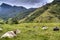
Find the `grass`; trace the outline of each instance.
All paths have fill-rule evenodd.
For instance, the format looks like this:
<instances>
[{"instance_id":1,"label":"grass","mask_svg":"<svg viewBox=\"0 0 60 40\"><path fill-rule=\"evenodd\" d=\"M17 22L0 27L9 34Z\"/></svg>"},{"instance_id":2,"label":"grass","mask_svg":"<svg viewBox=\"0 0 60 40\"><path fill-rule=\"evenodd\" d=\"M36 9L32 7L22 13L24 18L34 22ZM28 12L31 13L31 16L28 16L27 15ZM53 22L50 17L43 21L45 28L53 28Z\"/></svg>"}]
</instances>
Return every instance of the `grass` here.
<instances>
[{"instance_id":1,"label":"grass","mask_svg":"<svg viewBox=\"0 0 60 40\"><path fill-rule=\"evenodd\" d=\"M55 32L54 30L53 32L53 28L56 26L58 26L60 29L60 23L22 23L20 24L13 24L15 25L4 24L0 25L1 28L2 26L3 30L4 31L0 31L0 36L2 36L5 32L10 31L16 29L20 29L21 31L21 33L17 35L18 36L10 39L8 38L3 38L1 39L0 37L0 40L60 40L60 31ZM42 28L41 30L42 26L47 26L49 28L46 30L42 30Z\"/></svg>"}]
</instances>

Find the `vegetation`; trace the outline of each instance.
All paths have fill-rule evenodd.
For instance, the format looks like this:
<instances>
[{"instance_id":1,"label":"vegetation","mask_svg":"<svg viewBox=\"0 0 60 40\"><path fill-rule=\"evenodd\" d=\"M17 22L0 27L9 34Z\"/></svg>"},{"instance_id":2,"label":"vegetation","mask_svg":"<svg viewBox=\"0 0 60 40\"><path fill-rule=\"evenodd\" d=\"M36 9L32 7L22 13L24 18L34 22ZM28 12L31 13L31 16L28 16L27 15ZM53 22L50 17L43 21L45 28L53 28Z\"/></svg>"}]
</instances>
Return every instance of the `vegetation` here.
<instances>
[{"instance_id":1,"label":"vegetation","mask_svg":"<svg viewBox=\"0 0 60 40\"><path fill-rule=\"evenodd\" d=\"M3 38L1 39L0 37L0 40L60 40L60 31L53 31L53 29L56 25L57 26L60 28L60 23L23 23L19 24L11 25L5 24L0 26L4 29L2 30L4 31L0 32L0 36L2 36L5 32L10 31L16 29L20 29L21 31L21 33L17 35L18 36L10 39L8 38ZM49 28L46 30L42 30L42 28L41 30L42 26L47 26Z\"/></svg>"},{"instance_id":2,"label":"vegetation","mask_svg":"<svg viewBox=\"0 0 60 40\"><path fill-rule=\"evenodd\" d=\"M14 11L13 15L12 14L10 15L11 17L8 18L8 20L6 20L6 19L9 15L6 17L3 16L3 19L5 19L6 23L8 23L8 24L18 24L18 23L60 23L60 0L55 0L51 3L42 6L42 7L39 8L30 8L30 9L27 9L23 7L20 7L21 8L21 10L19 11L20 13L17 12L17 14L15 14L15 11ZM6 7L7 8L6 6L8 6L10 8L10 5L6 4L3 3L1 6L3 7L3 8ZM16 8L16 10L18 11L19 7ZM15 9L16 6L13 7ZM9 14L10 12L6 14ZM2 18L2 15L1 15L1 18ZM24 12L23 10L25 10ZM21 13L20 11L22 11ZM14 17L12 17L14 15ZM12 11L11 9L9 11L11 10ZM5 6L3 7L3 6ZM24 9L22 10L22 9ZM18 8L18 9L17 8ZM3 10L4 10L4 9ZM26 10L25 10L26 9ZM5 13L5 12L4 13ZM6 15L5 16L6 16ZM12 16L11 15L12 15Z\"/></svg>"},{"instance_id":3,"label":"vegetation","mask_svg":"<svg viewBox=\"0 0 60 40\"><path fill-rule=\"evenodd\" d=\"M16 19L9 18L6 22L6 24L18 24L18 20Z\"/></svg>"},{"instance_id":4,"label":"vegetation","mask_svg":"<svg viewBox=\"0 0 60 40\"><path fill-rule=\"evenodd\" d=\"M5 32L10 31L15 29L20 29L21 30L21 33L17 35L16 37L9 39L9 38L2 38L2 39L0 38L0 40L60 40L60 30L59 31L53 31L53 28L56 27L56 26L59 27L59 29L60 29L60 1L59 0L54 0L52 3L44 5L44 6L37 9L34 9L32 10L32 9L27 10L19 14L18 14L14 17L13 18L10 18L8 20L4 20L0 18L0 28L2 28L3 29L3 31L0 31L0 37L2 36ZM47 30L42 30L42 26L47 26L48 28ZM24 14L24 13L26 13ZM35 11L34 10L35 10Z\"/></svg>"}]
</instances>

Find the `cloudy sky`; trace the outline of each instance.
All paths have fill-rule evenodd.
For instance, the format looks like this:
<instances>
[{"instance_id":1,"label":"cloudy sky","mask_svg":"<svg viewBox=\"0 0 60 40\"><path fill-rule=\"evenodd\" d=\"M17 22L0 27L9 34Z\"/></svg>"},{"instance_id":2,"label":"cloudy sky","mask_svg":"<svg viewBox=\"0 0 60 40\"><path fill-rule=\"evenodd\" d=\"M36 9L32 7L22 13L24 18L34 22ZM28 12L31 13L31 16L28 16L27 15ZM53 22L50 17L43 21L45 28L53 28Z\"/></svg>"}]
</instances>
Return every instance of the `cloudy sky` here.
<instances>
[{"instance_id":1,"label":"cloudy sky","mask_svg":"<svg viewBox=\"0 0 60 40\"><path fill-rule=\"evenodd\" d=\"M32 8L30 7L36 8L42 6L42 5L48 3L50 3L54 0L0 0L0 6L2 3L6 3L11 5L14 6L14 5L19 6L23 6L27 8Z\"/></svg>"}]
</instances>

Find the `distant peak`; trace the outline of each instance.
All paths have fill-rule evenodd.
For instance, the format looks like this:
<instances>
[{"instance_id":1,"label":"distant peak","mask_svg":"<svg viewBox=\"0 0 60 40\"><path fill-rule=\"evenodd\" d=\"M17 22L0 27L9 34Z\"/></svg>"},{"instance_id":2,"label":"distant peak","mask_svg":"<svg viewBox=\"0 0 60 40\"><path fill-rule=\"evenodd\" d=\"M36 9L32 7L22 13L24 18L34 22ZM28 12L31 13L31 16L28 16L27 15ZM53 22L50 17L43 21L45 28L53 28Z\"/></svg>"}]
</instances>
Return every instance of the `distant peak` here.
<instances>
[{"instance_id":1,"label":"distant peak","mask_svg":"<svg viewBox=\"0 0 60 40\"><path fill-rule=\"evenodd\" d=\"M3 7L13 7L11 5L4 3L3 2L0 6Z\"/></svg>"},{"instance_id":2,"label":"distant peak","mask_svg":"<svg viewBox=\"0 0 60 40\"><path fill-rule=\"evenodd\" d=\"M2 3L0 6L4 8L10 8L11 7L16 8L27 9L25 7L21 6L11 6L10 4Z\"/></svg>"}]
</instances>

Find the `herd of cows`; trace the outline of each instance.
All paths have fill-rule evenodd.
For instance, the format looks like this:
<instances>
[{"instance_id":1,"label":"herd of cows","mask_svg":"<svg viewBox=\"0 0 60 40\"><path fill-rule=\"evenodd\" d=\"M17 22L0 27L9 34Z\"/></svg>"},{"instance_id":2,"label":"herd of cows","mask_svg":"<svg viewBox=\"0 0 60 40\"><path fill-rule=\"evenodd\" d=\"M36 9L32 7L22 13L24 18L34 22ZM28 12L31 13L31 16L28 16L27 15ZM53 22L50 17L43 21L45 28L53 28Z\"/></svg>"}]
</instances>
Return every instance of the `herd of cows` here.
<instances>
[{"instance_id":1,"label":"herd of cows","mask_svg":"<svg viewBox=\"0 0 60 40\"><path fill-rule=\"evenodd\" d=\"M17 29L11 31L9 31L3 34L0 38L4 38L9 37L7 38L12 38L16 36L17 36L17 34L21 33L21 30ZM53 31L59 31L60 30L59 27L55 27L54 26ZM45 26L44 27L43 25L42 30L47 30L49 28ZM3 31L2 27L1 29L0 27L0 31Z\"/></svg>"}]
</instances>

